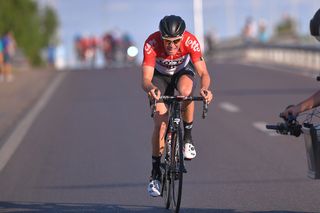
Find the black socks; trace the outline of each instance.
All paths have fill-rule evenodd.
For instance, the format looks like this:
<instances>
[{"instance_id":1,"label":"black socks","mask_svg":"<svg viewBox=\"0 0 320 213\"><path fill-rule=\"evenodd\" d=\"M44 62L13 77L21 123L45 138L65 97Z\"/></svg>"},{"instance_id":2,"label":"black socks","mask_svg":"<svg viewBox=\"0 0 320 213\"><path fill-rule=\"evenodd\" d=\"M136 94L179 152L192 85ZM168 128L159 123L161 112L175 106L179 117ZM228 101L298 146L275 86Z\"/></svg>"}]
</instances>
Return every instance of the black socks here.
<instances>
[{"instance_id":1,"label":"black socks","mask_svg":"<svg viewBox=\"0 0 320 213\"><path fill-rule=\"evenodd\" d=\"M152 156L152 179L157 179L161 178L161 174L160 165L161 156Z\"/></svg>"},{"instance_id":2,"label":"black socks","mask_svg":"<svg viewBox=\"0 0 320 213\"><path fill-rule=\"evenodd\" d=\"M192 132L193 122L188 123L188 122L183 121L184 131L184 140L187 139L192 139L191 130Z\"/></svg>"}]
</instances>

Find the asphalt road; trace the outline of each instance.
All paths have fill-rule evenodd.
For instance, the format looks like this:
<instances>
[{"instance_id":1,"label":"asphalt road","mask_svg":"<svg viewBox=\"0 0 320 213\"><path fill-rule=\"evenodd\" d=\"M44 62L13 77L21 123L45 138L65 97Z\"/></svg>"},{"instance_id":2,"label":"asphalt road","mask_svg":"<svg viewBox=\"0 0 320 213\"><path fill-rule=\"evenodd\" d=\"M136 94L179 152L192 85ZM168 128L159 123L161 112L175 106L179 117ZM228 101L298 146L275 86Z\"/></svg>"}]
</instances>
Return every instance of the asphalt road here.
<instances>
[{"instance_id":1,"label":"asphalt road","mask_svg":"<svg viewBox=\"0 0 320 213\"><path fill-rule=\"evenodd\" d=\"M146 188L151 167L151 146L150 142L152 123L146 97L140 86L140 72L138 68L118 68L95 71L91 70L80 70L61 73L63 79L43 109L38 114L11 158L0 173L0 212L166 212L161 198L152 198L147 195ZM266 123L276 123L280 121L278 115L288 104L295 103L310 95L320 87L314 79L291 73L287 68L275 68L271 66L258 66L237 62L207 63L214 82L215 102L210 105L208 119L201 119L201 105L197 104L196 118L193 133L198 154L197 158L187 163L188 172L185 176L181 212L221 212L226 213L257 212L287 213L304 212L320 212L320 181L307 178L307 161L303 138L296 138L288 136L275 136L260 128Z\"/></svg>"}]
</instances>

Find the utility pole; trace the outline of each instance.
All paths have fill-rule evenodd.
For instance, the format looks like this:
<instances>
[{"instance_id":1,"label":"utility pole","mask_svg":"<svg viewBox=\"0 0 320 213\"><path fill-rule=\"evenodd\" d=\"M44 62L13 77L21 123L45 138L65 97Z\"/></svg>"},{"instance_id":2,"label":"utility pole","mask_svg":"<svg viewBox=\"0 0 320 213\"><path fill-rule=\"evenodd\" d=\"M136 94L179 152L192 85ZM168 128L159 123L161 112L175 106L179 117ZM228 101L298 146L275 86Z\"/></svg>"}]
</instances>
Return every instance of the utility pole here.
<instances>
[{"instance_id":1,"label":"utility pole","mask_svg":"<svg viewBox=\"0 0 320 213\"><path fill-rule=\"evenodd\" d=\"M203 22L203 13L202 4L202 0L193 0L193 4L194 18L194 24L195 34L199 41L201 48L202 51L204 51L204 39Z\"/></svg>"}]
</instances>

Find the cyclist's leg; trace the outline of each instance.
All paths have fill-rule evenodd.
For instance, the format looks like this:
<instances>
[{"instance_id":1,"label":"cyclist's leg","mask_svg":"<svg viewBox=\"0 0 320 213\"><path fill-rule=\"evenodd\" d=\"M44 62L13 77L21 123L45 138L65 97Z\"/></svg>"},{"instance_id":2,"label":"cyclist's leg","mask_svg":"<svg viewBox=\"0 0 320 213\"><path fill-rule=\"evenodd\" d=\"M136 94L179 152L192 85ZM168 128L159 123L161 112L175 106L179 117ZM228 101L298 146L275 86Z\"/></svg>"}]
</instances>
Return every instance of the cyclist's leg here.
<instances>
[{"instance_id":1,"label":"cyclist's leg","mask_svg":"<svg viewBox=\"0 0 320 213\"><path fill-rule=\"evenodd\" d=\"M182 107L183 109L182 117L183 117L184 132L185 154L186 158L191 159L195 157L196 156L196 152L193 144L192 135L191 133L193 125L194 107L194 102L184 102ZM180 73L177 77L177 83L176 87L179 93L184 96L188 96L193 95L193 92L195 88L195 73L192 65L190 63L185 69L180 71L179 73Z\"/></svg>"},{"instance_id":2,"label":"cyclist's leg","mask_svg":"<svg viewBox=\"0 0 320 213\"><path fill-rule=\"evenodd\" d=\"M177 85L177 89L180 95L187 96L188 96L192 95L193 87L193 80L191 76L187 74L184 74L183 76L182 74L178 81ZM189 101L187 102L183 102L183 107L182 105L183 110L183 114L182 115L185 122L189 123L193 121L194 103L194 102Z\"/></svg>"},{"instance_id":3,"label":"cyclist's leg","mask_svg":"<svg viewBox=\"0 0 320 213\"><path fill-rule=\"evenodd\" d=\"M187 67L177 73L177 76L175 76L176 85L176 89L177 89L180 95L187 96L193 95L195 87L195 73L192 64L189 64ZM192 123L193 121L194 106L194 102L184 102L183 105L182 110L183 108L183 112L182 114L184 123Z\"/></svg>"},{"instance_id":4,"label":"cyclist's leg","mask_svg":"<svg viewBox=\"0 0 320 213\"><path fill-rule=\"evenodd\" d=\"M161 157L163 153L165 144L165 131L166 133L168 111L167 107L164 102L159 102L156 106L156 112L154 115L154 128L152 138L152 167L151 178L150 182L148 186L148 191L151 196L160 196L160 182L161 176L160 163ZM155 70L155 73L152 82L160 91L162 95L172 95L173 91L174 91L171 87L169 83L171 82L171 76L167 76L159 73Z\"/></svg>"},{"instance_id":5,"label":"cyclist's leg","mask_svg":"<svg viewBox=\"0 0 320 213\"><path fill-rule=\"evenodd\" d=\"M164 137L167 125L167 108L165 104L163 103L157 103L156 108L156 112L154 116L154 128L152 136L152 155L155 156L160 156L163 154L164 146Z\"/></svg>"},{"instance_id":6,"label":"cyclist's leg","mask_svg":"<svg viewBox=\"0 0 320 213\"><path fill-rule=\"evenodd\" d=\"M167 125L167 112L168 110L166 104L162 102L158 102L156 106L156 112L154 116L154 129L152 139L153 150L152 151L153 156L161 156L163 152L164 148L164 138ZM170 84L171 80L171 76L164 75L155 70L153 80L152 78L152 83L159 89L162 95L173 95L174 89Z\"/></svg>"}]
</instances>

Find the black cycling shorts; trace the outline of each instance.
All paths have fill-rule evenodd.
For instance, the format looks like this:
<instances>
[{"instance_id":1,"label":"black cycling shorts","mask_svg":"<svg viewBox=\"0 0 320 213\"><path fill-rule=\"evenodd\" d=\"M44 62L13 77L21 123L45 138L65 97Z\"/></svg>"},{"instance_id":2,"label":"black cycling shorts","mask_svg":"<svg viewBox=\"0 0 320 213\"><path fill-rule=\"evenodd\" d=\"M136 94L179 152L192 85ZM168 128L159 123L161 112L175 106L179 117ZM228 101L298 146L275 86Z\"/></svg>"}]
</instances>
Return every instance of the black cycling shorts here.
<instances>
[{"instance_id":1,"label":"black cycling shorts","mask_svg":"<svg viewBox=\"0 0 320 213\"><path fill-rule=\"evenodd\" d=\"M155 68L154 75L152 81L153 84L160 90L161 94L162 95L171 96L175 94L175 89L177 89L177 85L179 80L182 75L188 75L191 79L193 82L193 88L191 94L192 96L196 86L194 66L190 62L187 66L173 75L169 75L163 74L158 71Z\"/></svg>"}]
</instances>

